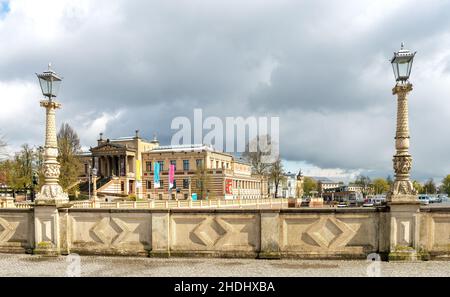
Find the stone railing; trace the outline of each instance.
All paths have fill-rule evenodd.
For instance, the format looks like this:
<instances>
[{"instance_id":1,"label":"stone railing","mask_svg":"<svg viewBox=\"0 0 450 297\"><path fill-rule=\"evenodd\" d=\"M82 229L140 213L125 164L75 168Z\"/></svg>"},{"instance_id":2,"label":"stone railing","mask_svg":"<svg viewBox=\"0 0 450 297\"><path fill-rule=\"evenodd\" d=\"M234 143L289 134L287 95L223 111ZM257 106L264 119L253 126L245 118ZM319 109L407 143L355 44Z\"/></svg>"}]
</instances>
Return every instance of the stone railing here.
<instances>
[{"instance_id":1,"label":"stone railing","mask_svg":"<svg viewBox=\"0 0 450 297\"><path fill-rule=\"evenodd\" d=\"M227 200L223 199L219 200L200 200L196 201L186 200L159 200L137 201L100 202L96 201L77 201L71 202L73 208L97 208L130 209L159 209L182 208L244 208L253 206L257 208L264 207L262 208L282 207L286 207L289 199L281 198L276 199L268 198L266 199L231 199Z\"/></svg>"},{"instance_id":2,"label":"stone railing","mask_svg":"<svg viewBox=\"0 0 450 297\"><path fill-rule=\"evenodd\" d=\"M25 208L30 209L28 208L33 208L34 204L35 203L29 202L14 202L14 198L11 196L6 196L4 197L0 197L0 208Z\"/></svg>"},{"instance_id":3,"label":"stone railing","mask_svg":"<svg viewBox=\"0 0 450 297\"><path fill-rule=\"evenodd\" d=\"M130 202L118 203L103 203L97 208L55 207L50 205L36 206L32 209L10 208L0 209L0 252L28 252L48 254L67 254L72 253L106 255L181 256L287 258L362 259L373 253L381 255L382 259L406 260L413 251L415 259L450 259L450 207L422 207L395 213L390 206L373 208L288 208L252 207L248 208L227 207L211 202L211 206L202 205L201 201L192 201L192 207L183 207L183 201L164 201ZM155 203L154 208L148 208L149 203Z\"/></svg>"},{"instance_id":4,"label":"stone railing","mask_svg":"<svg viewBox=\"0 0 450 297\"><path fill-rule=\"evenodd\" d=\"M30 209L34 207L34 203L24 202L16 202L14 203L15 207L15 208L26 209Z\"/></svg>"}]
</instances>

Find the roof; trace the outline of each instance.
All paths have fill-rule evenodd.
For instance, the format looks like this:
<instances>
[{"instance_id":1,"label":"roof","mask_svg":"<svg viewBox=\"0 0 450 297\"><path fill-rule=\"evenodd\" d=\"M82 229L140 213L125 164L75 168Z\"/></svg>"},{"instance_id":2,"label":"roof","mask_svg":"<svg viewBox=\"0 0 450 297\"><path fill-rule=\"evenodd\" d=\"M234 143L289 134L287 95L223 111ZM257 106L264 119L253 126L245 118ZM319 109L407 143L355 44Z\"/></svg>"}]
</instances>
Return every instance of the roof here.
<instances>
[{"instance_id":1,"label":"roof","mask_svg":"<svg viewBox=\"0 0 450 297\"><path fill-rule=\"evenodd\" d=\"M92 151L96 151L102 148L102 147L109 146L114 148L117 149L121 150L136 151L136 149L122 144L114 143L107 141L97 146L90 149Z\"/></svg>"},{"instance_id":2,"label":"roof","mask_svg":"<svg viewBox=\"0 0 450 297\"><path fill-rule=\"evenodd\" d=\"M295 178L297 177L297 174L290 172L288 172L283 175L285 176Z\"/></svg>"},{"instance_id":3,"label":"roof","mask_svg":"<svg viewBox=\"0 0 450 297\"><path fill-rule=\"evenodd\" d=\"M76 154L76 155L81 157L84 156L91 156L91 152L89 151L83 151Z\"/></svg>"},{"instance_id":4,"label":"roof","mask_svg":"<svg viewBox=\"0 0 450 297\"><path fill-rule=\"evenodd\" d=\"M127 136L123 137L119 137L112 139L109 140L112 142L116 142L127 141L131 141L136 139L136 136ZM146 139L138 137L144 142L153 143L156 141L154 140L151 141L151 142Z\"/></svg>"},{"instance_id":5,"label":"roof","mask_svg":"<svg viewBox=\"0 0 450 297\"><path fill-rule=\"evenodd\" d=\"M335 184L340 183L335 181L334 181L327 177L310 177L313 179L317 181L317 182L326 183L337 183Z\"/></svg>"},{"instance_id":6,"label":"roof","mask_svg":"<svg viewBox=\"0 0 450 297\"><path fill-rule=\"evenodd\" d=\"M242 158L234 157L233 155L233 160L236 164L237 163L243 164L251 166L251 163L246 160Z\"/></svg>"},{"instance_id":7,"label":"roof","mask_svg":"<svg viewBox=\"0 0 450 297\"><path fill-rule=\"evenodd\" d=\"M166 152L184 152L203 151L207 151L216 152L216 151L212 146L204 144L191 144L187 145L175 145L159 146L145 152L153 152L157 153Z\"/></svg>"}]
</instances>

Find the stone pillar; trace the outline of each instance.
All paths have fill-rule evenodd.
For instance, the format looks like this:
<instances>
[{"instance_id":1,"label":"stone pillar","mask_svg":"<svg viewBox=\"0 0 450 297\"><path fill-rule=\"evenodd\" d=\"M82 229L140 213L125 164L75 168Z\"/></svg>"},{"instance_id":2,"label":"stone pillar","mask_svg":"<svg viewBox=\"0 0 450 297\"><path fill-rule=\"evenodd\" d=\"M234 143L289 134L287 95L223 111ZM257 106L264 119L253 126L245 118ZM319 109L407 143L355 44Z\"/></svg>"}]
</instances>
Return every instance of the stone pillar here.
<instances>
[{"instance_id":1,"label":"stone pillar","mask_svg":"<svg viewBox=\"0 0 450 297\"><path fill-rule=\"evenodd\" d=\"M419 220L420 205L417 196L417 192L414 188L410 178L410 172L412 164L412 158L408 151L409 147L409 137L408 108L407 95L412 89L412 84L408 83L398 83L393 89L393 94L397 96L397 120L395 141L396 153L393 158L393 166L395 174L395 180L387 196L388 207L390 211L389 217L389 243L390 247L389 260L416 260L421 258L422 254L418 253L419 229L420 231Z\"/></svg>"},{"instance_id":2,"label":"stone pillar","mask_svg":"<svg viewBox=\"0 0 450 297\"><path fill-rule=\"evenodd\" d=\"M260 211L260 236L261 240L260 245L260 251L258 257L260 258L273 259L277 259L281 258L280 249L280 228L279 209L266 209Z\"/></svg>"},{"instance_id":3,"label":"stone pillar","mask_svg":"<svg viewBox=\"0 0 450 297\"><path fill-rule=\"evenodd\" d=\"M170 222L170 210L153 210L152 213L152 233L151 231L152 237L152 249L149 256L160 257L166 257L170 256L170 234L169 230Z\"/></svg>"},{"instance_id":4,"label":"stone pillar","mask_svg":"<svg viewBox=\"0 0 450 297\"><path fill-rule=\"evenodd\" d=\"M92 175L93 192L92 199L93 201L98 202L99 202L99 200L97 196L97 184L96 186L97 177L96 175Z\"/></svg>"},{"instance_id":5,"label":"stone pillar","mask_svg":"<svg viewBox=\"0 0 450 297\"><path fill-rule=\"evenodd\" d=\"M5 208L15 208L14 197L10 196L5 196L7 197L1 197L0 200L0 204Z\"/></svg>"},{"instance_id":6,"label":"stone pillar","mask_svg":"<svg viewBox=\"0 0 450 297\"><path fill-rule=\"evenodd\" d=\"M61 245L60 241L59 220L59 215L58 208L54 205L41 205L34 208L34 215L35 237L35 247L33 251L34 254L40 254L51 255L56 256L60 254L60 249Z\"/></svg>"},{"instance_id":7,"label":"stone pillar","mask_svg":"<svg viewBox=\"0 0 450 297\"><path fill-rule=\"evenodd\" d=\"M68 202L68 195L63 191L62 187L58 184L60 172L60 166L57 160L58 154L56 131L55 109L60 108L60 104L51 100L43 100L40 105L46 109L46 135L44 151L44 162L43 167L45 182L36 198L36 204L55 204Z\"/></svg>"},{"instance_id":8,"label":"stone pillar","mask_svg":"<svg viewBox=\"0 0 450 297\"><path fill-rule=\"evenodd\" d=\"M60 254L59 217L58 208L63 207L67 207L69 200L67 195L59 184L60 166L57 160L58 154L56 127L55 110L62 105L52 100L43 100L40 105L46 109L46 134L44 152L44 161L43 168L45 180L40 192L36 197L34 211L35 239L35 246L34 253L50 255L56 255Z\"/></svg>"},{"instance_id":9,"label":"stone pillar","mask_svg":"<svg viewBox=\"0 0 450 297\"><path fill-rule=\"evenodd\" d=\"M388 202L401 201L406 201L417 202L416 192L410 179L410 172L412 164L412 158L408 151L409 147L409 137L408 106L407 95L412 89L412 84L408 83L404 84L397 84L393 89L393 94L398 96L397 115L397 123L395 140L396 152L393 159L393 165L395 173L395 180L392 188L388 196Z\"/></svg>"}]
</instances>

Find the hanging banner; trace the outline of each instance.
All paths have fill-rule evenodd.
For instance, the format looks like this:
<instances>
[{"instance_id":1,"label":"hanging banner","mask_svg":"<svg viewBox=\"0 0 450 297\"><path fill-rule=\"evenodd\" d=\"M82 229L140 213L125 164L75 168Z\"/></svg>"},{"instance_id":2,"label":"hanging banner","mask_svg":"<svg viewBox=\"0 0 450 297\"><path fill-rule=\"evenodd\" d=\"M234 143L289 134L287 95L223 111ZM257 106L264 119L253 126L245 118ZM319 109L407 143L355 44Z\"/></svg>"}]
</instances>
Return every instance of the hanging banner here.
<instances>
[{"instance_id":1,"label":"hanging banner","mask_svg":"<svg viewBox=\"0 0 450 297\"><path fill-rule=\"evenodd\" d=\"M232 179L226 179L225 182L225 194L232 194Z\"/></svg>"},{"instance_id":2,"label":"hanging banner","mask_svg":"<svg viewBox=\"0 0 450 297\"><path fill-rule=\"evenodd\" d=\"M136 164L135 177L136 181L140 181L141 179L141 164L140 160L136 160Z\"/></svg>"},{"instance_id":3,"label":"hanging banner","mask_svg":"<svg viewBox=\"0 0 450 297\"><path fill-rule=\"evenodd\" d=\"M169 190L173 188L174 186L174 181L175 165L173 164L171 164L169 168Z\"/></svg>"},{"instance_id":4,"label":"hanging banner","mask_svg":"<svg viewBox=\"0 0 450 297\"><path fill-rule=\"evenodd\" d=\"M159 162L155 162L154 165L154 188L160 188L160 164Z\"/></svg>"}]
</instances>

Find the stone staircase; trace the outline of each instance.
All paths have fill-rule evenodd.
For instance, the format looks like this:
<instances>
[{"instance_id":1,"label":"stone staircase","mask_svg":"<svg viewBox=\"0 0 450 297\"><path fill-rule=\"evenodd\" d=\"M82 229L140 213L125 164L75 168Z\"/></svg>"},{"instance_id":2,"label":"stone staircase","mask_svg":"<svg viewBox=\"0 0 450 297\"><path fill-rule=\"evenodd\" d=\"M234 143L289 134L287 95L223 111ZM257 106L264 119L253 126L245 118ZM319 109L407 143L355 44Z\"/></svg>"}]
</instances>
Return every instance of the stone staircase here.
<instances>
[{"instance_id":1,"label":"stone staircase","mask_svg":"<svg viewBox=\"0 0 450 297\"><path fill-rule=\"evenodd\" d=\"M101 178L97 179L96 183L97 185L97 191L112 180L112 178L110 177L103 177L105 178ZM82 193L88 193L89 191L89 185L88 181L86 181L79 184L79 191ZM91 185L91 191L93 190L92 183ZM120 188L120 183L119 186Z\"/></svg>"},{"instance_id":2,"label":"stone staircase","mask_svg":"<svg viewBox=\"0 0 450 297\"><path fill-rule=\"evenodd\" d=\"M105 183L101 186L97 188L98 193L113 195L122 195L121 186L120 180L116 179L111 179L106 183Z\"/></svg>"}]
</instances>

